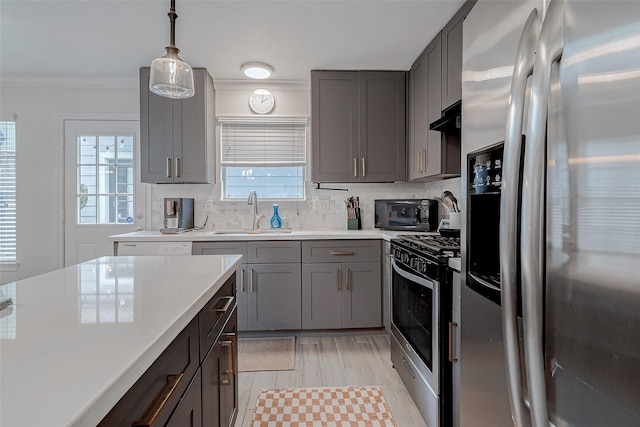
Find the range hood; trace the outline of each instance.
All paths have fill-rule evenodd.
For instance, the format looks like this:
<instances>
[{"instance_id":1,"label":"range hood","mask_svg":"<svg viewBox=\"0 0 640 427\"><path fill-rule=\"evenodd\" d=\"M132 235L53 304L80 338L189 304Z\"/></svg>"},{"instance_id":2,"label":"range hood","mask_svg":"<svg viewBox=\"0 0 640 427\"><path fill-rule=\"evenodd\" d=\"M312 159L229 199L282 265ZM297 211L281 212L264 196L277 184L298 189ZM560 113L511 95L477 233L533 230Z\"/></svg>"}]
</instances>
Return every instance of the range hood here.
<instances>
[{"instance_id":1,"label":"range hood","mask_svg":"<svg viewBox=\"0 0 640 427\"><path fill-rule=\"evenodd\" d=\"M443 111L441 118L433 122L429 125L429 129L449 134L459 134L461 130L461 101L459 101Z\"/></svg>"}]
</instances>

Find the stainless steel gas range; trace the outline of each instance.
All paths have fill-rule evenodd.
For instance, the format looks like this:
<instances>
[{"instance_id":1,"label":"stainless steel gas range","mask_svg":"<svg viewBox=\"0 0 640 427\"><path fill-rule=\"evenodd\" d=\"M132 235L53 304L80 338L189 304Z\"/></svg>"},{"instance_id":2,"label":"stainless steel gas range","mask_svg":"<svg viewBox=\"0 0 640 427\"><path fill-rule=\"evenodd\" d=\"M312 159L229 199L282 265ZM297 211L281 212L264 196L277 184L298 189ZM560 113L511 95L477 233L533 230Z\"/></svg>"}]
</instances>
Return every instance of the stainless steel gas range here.
<instances>
[{"instance_id":1,"label":"stainless steel gas range","mask_svg":"<svg viewBox=\"0 0 640 427\"><path fill-rule=\"evenodd\" d=\"M446 238L436 235L401 235L391 241L392 267L392 289L391 358L393 364L427 423L431 427L452 425L452 362L450 358L450 335L449 331L452 313L452 293L448 261L450 257L459 256L460 246L460 238Z\"/></svg>"}]
</instances>

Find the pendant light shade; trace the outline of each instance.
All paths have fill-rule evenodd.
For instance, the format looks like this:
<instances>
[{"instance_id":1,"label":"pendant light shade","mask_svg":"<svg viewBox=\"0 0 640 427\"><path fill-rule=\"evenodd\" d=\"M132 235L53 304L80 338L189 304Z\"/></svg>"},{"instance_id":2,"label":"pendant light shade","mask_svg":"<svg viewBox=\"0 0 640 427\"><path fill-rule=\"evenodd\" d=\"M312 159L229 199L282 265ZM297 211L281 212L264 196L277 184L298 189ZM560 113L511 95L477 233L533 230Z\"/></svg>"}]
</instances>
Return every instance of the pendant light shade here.
<instances>
[{"instance_id":1,"label":"pendant light shade","mask_svg":"<svg viewBox=\"0 0 640 427\"><path fill-rule=\"evenodd\" d=\"M167 54L162 57L156 59L151 63L149 86L150 91L160 96L175 99L185 99L193 96L195 92L194 85L193 72L191 67L178 56L179 50L175 45L175 21L177 17L175 10L175 0L171 0L171 8L169 14L171 25L171 36L170 45L166 47Z\"/></svg>"}]
</instances>

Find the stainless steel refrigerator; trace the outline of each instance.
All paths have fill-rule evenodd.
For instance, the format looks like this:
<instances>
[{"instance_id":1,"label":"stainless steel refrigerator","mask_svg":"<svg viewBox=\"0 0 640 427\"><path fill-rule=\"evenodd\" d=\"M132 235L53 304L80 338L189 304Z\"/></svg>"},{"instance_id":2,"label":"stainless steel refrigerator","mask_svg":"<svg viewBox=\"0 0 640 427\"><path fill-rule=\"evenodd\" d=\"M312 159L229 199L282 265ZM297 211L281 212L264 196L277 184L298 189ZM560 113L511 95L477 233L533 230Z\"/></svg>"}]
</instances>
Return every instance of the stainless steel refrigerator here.
<instances>
[{"instance_id":1,"label":"stainless steel refrigerator","mask_svg":"<svg viewBox=\"0 0 640 427\"><path fill-rule=\"evenodd\" d=\"M640 1L487 1L479 0L463 24L462 181L467 220L462 224L462 264L460 374L460 425L464 427L503 426L640 426ZM477 183L487 177L497 202L479 203ZM484 269L483 263L496 264L496 274L473 274ZM485 151L500 148L499 166ZM483 248L483 258L473 258Z\"/></svg>"}]
</instances>

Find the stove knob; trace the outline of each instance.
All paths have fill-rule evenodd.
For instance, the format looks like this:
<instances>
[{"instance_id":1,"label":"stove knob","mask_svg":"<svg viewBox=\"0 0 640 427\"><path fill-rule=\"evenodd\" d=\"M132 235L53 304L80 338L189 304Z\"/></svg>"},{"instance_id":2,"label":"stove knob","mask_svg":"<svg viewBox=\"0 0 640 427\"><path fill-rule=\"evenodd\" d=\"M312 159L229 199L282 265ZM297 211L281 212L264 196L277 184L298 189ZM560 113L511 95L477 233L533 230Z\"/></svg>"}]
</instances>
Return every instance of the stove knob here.
<instances>
[{"instance_id":1,"label":"stove knob","mask_svg":"<svg viewBox=\"0 0 640 427\"><path fill-rule=\"evenodd\" d=\"M407 253L403 253L402 256L401 260L406 263L409 259L409 255Z\"/></svg>"},{"instance_id":2,"label":"stove knob","mask_svg":"<svg viewBox=\"0 0 640 427\"><path fill-rule=\"evenodd\" d=\"M415 263L415 268L417 271L421 271L422 267L423 269L423 264L422 260L417 259Z\"/></svg>"}]
</instances>

